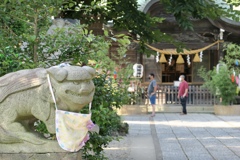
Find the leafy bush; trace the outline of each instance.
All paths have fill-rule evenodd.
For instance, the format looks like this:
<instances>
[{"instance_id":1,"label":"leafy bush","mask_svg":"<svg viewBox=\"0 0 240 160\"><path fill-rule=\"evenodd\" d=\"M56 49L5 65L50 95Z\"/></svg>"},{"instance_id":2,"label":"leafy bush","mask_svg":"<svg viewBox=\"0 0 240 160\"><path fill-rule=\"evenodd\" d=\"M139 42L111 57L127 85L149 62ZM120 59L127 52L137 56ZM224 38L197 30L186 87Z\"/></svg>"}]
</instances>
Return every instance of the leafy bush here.
<instances>
[{"instance_id":1,"label":"leafy bush","mask_svg":"<svg viewBox=\"0 0 240 160\"><path fill-rule=\"evenodd\" d=\"M126 89L119 87L117 82L109 75L105 74L101 74L97 75L95 79L93 80L96 88L94 98L92 104L92 118L93 122L97 124L100 128L99 134L95 133L91 133L91 138L83 149L85 157L89 160L100 160L105 158L103 154L102 155L103 147L107 146L112 140L118 140L118 133L123 131L124 129L127 134L128 128L121 121L120 115L119 117L113 108L119 108L128 101L128 97L126 93ZM84 107L84 112L88 113L88 107Z\"/></svg>"},{"instance_id":2,"label":"leafy bush","mask_svg":"<svg viewBox=\"0 0 240 160\"><path fill-rule=\"evenodd\" d=\"M5 46L1 45L0 54L0 59L2 63L0 65L1 76L7 73L23 69L27 69L39 67L47 68L64 62L68 62L72 65L88 65L89 60L94 61L93 67L102 72L98 74L94 80L96 88L93 104L92 113L92 118L94 122L100 126L100 134L91 133L91 138L90 140L83 149L84 158L89 159L102 159L106 158L102 154L103 147L108 145L113 139L118 139L116 136L119 130L127 132L127 126L121 123L121 119L116 113L113 108L120 108L128 98L124 87L128 80L127 79L131 73L132 66L127 63L125 56L127 48L130 42L127 36L123 35L116 35L114 37L109 37L106 30L104 36L95 36L92 32L87 29L87 26L78 24L55 30L54 34L46 34L48 26L39 26L32 21L34 27L28 27L26 31L22 30L14 41ZM116 56L115 58L120 61L119 65L109 58L109 47L113 41L119 45ZM37 121L35 128L39 133L46 134L48 132L44 123ZM117 78L113 79L113 73L117 68ZM40 32L33 33L33 28ZM88 107L85 107L83 111L87 112Z\"/></svg>"},{"instance_id":3,"label":"leafy bush","mask_svg":"<svg viewBox=\"0 0 240 160\"><path fill-rule=\"evenodd\" d=\"M224 61L228 67L230 71L235 71L237 75L240 74L240 66L239 68L240 62L240 45L239 45L232 43L228 43L224 45L224 49L226 52L226 54L224 58ZM237 63L238 65L235 64Z\"/></svg>"},{"instance_id":4,"label":"leafy bush","mask_svg":"<svg viewBox=\"0 0 240 160\"><path fill-rule=\"evenodd\" d=\"M2 76L8 73L16 71L23 69L28 69L36 67L36 64L33 63L28 56L21 53L20 53L18 49L12 46L8 46L0 50L0 76Z\"/></svg>"},{"instance_id":5,"label":"leafy bush","mask_svg":"<svg viewBox=\"0 0 240 160\"><path fill-rule=\"evenodd\" d=\"M228 105L233 102L234 102L236 94L236 85L235 83L231 81L231 77L230 76L231 74L228 69L226 65L224 66L226 67L222 67L219 69L219 73L216 72L216 68L207 72L206 69L206 68L201 67L198 71L199 76L204 79L204 82L203 87L208 88L212 94L220 98L222 98L222 104L224 105Z\"/></svg>"},{"instance_id":6,"label":"leafy bush","mask_svg":"<svg viewBox=\"0 0 240 160\"><path fill-rule=\"evenodd\" d=\"M237 86L235 82L235 74L237 77L240 73L240 67L239 69L240 61L240 53L239 55L240 50L240 46L236 44L230 43L225 43L224 46L224 50L226 53L223 60L219 63L219 73L216 72L216 68L207 72L205 68L200 68L198 72L199 76L203 78L204 79L204 83L203 87L207 87L211 92L213 94L221 98L222 98L222 104L227 105L234 102L236 100L236 96L240 93L239 90L240 90L238 86L238 89Z\"/></svg>"}]
</instances>

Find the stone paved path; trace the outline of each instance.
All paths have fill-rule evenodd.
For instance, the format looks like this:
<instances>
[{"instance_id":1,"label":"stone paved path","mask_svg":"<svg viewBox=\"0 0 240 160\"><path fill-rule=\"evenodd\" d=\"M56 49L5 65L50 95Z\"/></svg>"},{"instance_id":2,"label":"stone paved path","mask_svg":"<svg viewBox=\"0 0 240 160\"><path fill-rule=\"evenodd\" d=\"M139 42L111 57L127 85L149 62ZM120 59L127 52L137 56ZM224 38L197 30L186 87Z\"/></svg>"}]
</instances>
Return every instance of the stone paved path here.
<instances>
[{"instance_id":1,"label":"stone paved path","mask_svg":"<svg viewBox=\"0 0 240 160\"><path fill-rule=\"evenodd\" d=\"M109 147L105 149L106 154L110 160L240 160L240 116L216 116L212 114L192 114L184 115L163 113L161 114L157 114L154 118L150 118L149 115L142 115L122 116L123 120L129 124L129 134L118 142L112 142Z\"/></svg>"}]
</instances>

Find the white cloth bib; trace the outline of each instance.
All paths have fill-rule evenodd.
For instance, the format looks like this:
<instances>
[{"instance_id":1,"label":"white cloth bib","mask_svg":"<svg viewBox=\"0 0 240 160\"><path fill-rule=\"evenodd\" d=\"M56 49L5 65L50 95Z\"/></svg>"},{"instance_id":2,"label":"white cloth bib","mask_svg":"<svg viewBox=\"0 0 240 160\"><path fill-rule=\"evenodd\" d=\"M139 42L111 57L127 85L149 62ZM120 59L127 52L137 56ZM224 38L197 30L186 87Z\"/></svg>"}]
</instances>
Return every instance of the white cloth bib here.
<instances>
[{"instance_id":1,"label":"white cloth bib","mask_svg":"<svg viewBox=\"0 0 240 160\"><path fill-rule=\"evenodd\" d=\"M84 146L86 141L89 140L89 136L88 132L94 125L91 120L91 114L83 114L71 112L64 111L60 110L56 110L56 136L59 144L62 149L72 152L75 152L79 150Z\"/></svg>"}]
</instances>

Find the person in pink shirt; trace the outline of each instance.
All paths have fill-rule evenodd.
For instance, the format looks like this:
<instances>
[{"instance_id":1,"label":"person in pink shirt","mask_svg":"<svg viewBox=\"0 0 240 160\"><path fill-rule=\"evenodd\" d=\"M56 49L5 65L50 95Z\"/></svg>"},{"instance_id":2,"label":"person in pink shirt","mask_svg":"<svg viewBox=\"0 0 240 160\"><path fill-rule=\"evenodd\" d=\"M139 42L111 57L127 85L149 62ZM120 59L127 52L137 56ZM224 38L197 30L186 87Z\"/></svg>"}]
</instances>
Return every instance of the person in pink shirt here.
<instances>
[{"instance_id":1,"label":"person in pink shirt","mask_svg":"<svg viewBox=\"0 0 240 160\"><path fill-rule=\"evenodd\" d=\"M181 115L186 115L187 113L186 105L188 94L188 84L185 80L185 76L183 75L182 74L179 78L180 83L179 87L178 96L178 100L179 98L182 106L182 111Z\"/></svg>"}]
</instances>

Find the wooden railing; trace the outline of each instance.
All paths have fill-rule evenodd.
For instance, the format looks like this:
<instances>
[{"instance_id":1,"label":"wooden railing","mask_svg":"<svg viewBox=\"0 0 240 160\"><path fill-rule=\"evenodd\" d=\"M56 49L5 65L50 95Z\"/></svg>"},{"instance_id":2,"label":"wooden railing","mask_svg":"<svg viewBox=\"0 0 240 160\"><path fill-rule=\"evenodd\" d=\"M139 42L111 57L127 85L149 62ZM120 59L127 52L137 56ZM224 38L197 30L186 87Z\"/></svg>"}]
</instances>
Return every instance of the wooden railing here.
<instances>
[{"instance_id":1,"label":"wooden railing","mask_svg":"<svg viewBox=\"0 0 240 160\"><path fill-rule=\"evenodd\" d=\"M210 106L215 104L215 102L216 98L210 93L208 89L201 87L201 85L199 84L189 84L188 100L187 101L188 105L203 105ZM162 85L158 85L158 88L156 98L156 104L161 105L169 105L180 104L180 102L177 97L178 93L178 87L176 87L171 84L160 84ZM144 86L144 90L141 97L139 102L141 101L142 104L148 104L149 102L148 98L147 97L147 86Z\"/></svg>"}]
</instances>

